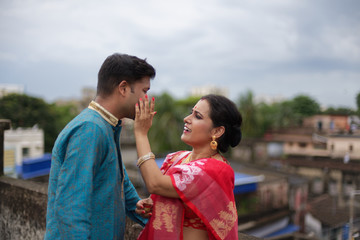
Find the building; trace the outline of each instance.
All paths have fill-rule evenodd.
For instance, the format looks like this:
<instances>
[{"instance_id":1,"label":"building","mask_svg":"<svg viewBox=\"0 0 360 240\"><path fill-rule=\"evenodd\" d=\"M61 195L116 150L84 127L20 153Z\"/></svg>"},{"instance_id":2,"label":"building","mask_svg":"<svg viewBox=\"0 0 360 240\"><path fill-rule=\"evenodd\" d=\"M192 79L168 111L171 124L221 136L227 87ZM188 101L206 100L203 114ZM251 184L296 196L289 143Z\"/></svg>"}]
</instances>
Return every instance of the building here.
<instances>
[{"instance_id":1,"label":"building","mask_svg":"<svg viewBox=\"0 0 360 240\"><path fill-rule=\"evenodd\" d=\"M12 175L21 176L22 172L22 167L24 159L41 158L44 154L44 132L35 125L33 128L19 128L15 129L5 130L4 137L4 173L8 175Z\"/></svg>"},{"instance_id":2,"label":"building","mask_svg":"<svg viewBox=\"0 0 360 240\"><path fill-rule=\"evenodd\" d=\"M25 89L24 85L16 84L0 84L0 98L9 94L14 93L20 94L24 94Z\"/></svg>"},{"instance_id":3,"label":"building","mask_svg":"<svg viewBox=\"0 0 360 240\"><path fill-rule=\"evenodd\" d=\"M324 115L316 115L311 117L304 119L302 128L293 129L284 129L280 131L273 132L269 132L265 135L264 140L269 145L277 146L280 153L278 156L269 156L268 160L268 164L289 173L301 175L309 179L309 198L307 206L307 211L305 215L305 228L310 229L318 236L324 239L331 239L336 238L348 231L349 213L349 197L352 191L360 188L360 134L356 116ZM355 230L360 228L359 221L355 222Z\"/></svg>"},{"instance_id":4,"label":"building","mask_svg":"<svg viewBox=\"0 0 360 240\"><path fill-rule=\"evenodd\" d=\"M222 95L228 98L229 92L227 88L223 88L211 85L207 85L207 86L196 87L192 87L191 90L191 96L203 96L209 94L215 94Z\"/></svg>"}]
</instances>

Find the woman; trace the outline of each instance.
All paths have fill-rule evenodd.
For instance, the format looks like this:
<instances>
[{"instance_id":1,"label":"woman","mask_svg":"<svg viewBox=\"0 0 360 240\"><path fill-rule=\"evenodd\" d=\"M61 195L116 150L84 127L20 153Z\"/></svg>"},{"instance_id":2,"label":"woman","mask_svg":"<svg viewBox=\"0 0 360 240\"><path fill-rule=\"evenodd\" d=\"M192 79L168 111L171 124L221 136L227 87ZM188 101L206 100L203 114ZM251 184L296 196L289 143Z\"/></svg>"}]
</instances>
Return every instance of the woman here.
<instances>
[{"instance_id":1,"label":"woman","mask_svg":"<svg viewBox=\"0 0 360 240\"><path fill-rule=\"evenodd\" d=\"M214 95L208 95L201 98L193 108L191 114L184 118L185 127L181 137L182 141L192 147L192 151L180 151L168 155L159 171L150 147L147 134L155 114L154 107L155 103L153 98L150 104L147 96L136 105L136 114L134 128L139 159L137 164L153 201L152 215L138 239L192 239L196 240L211 239L238 239L237 214L233 191L234 187L234 173L228 162L221 154L227 151L229 146L234 147L241 141L241 127L242 118L234 103L222 96ZM137 212L146 213L144 206L139 202Z\"/></svg>"}]
</instances>

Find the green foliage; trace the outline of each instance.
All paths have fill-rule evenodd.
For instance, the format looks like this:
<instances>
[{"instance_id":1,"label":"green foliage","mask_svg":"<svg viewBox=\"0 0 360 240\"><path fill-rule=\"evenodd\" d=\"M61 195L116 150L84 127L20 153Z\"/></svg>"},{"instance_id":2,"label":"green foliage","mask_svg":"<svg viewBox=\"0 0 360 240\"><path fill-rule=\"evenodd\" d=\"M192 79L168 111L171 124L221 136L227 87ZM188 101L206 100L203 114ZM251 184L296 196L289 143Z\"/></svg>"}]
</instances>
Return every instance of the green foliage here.
<instances>
[{"instance_id":1,"label":"green foliage","mask_svg":"<svg viewBox=\"0 0 360 240\"><path fill-rule=\"evenodd\" d=\"M320 113L320 107L318 103L310 97L303 95L299 95L291 100L268 104L263 102L255 103L252 91L247 91L246 93L241 95L238 102L239 110L243 117L243 124L242 129L244 138L255 138L262 137L266 131L271 130L269 129L276 130L283 128L293 127L301 125L303 118L309 116Z\"/></svg>"},{"instance_id":2,"label":"green foliage","mask_svg":"<svg viewBox=\"0 0 360 240\"><path fill-rule=\"evenodd\" d=\"M300 126L304 117L321 113L319 105L314 99L304 95L299 95L290 100L272 103L270 104L263 102L256 103L252 92L248 91L239 96L237 104L243 117L243 124L242 126L243 138L261 138L268 130L276 130L284 128ZM67 123L71 121L78 113L76 106L71 104L59 106L55 104L49 104L41 99L25 95L11 94L0 99L0 118L11 119L13 128L22 127L32 127L36 124L45 131L45 151L50 152L57 136ZM156 102L155 109L157 113L154 118L153 125L149 133L149 138L153 151L158 155L164 155L170 152L180 150L191 149L181 141L181 135L183 131L184 123L184 119L191 111L192 107L196 104L200 97L192 97L176 100L166 92L158 96L155 96ZM322 113L329 114L343 114L347 115L354 114L353 110L345 108L330 108ZM358 110L360 105L360 92L357 96Z\"/></svg>"},{"instance_id":3,"label":"green foliage","mask_svg":"<svg viewBox=\"0 0 360 240\"><path fill-rule=\"evenodd\" d=\"M259 128L260 123L262 119L261 120L261 115L259 114L259 110L254 101L253 94L251 91L247 91L244 95L241 95L238 102L239 108L239 110L242 115L243 120L242 125L242 134L244 138L249 137L259 137L263 134L262 129Z\"/></svg>"},{"instance_id":4,"label":"green foliage","mask_svg":"<svg viewBox=\"0 0 360 240\"><path fill-rule=\"evenodd\" d=\"M184 125L183 118L189 114L191 108L199 99L190 98L178 101L174 100L169 94L165 93L155 97L156 101L155 110L157 113L154 118L153 125L149 133L149 138L153 151L159 155L164 155L167 153L174 151L188 149L189 147L180 140Z\"/></svg>"},{"instance_id":5,"label":"green foliage","mask_svg":"<svg viewBox=\"0 0 360 240\"><path fill-rule=\"evenodd\" d=\"M45 142L45 152L51 152L52 148L57 136L68 120L74 117L74 112L71 112L68 108L62 107L57 107L55 104L51 105L47 103L42 99L21 94L10 94L0 99L0 118L11 120L12 128L25 127L32 127L37 124L40 128L44 130Z\"/></svg>"},{"instance_id":6,"label":"green foliage","mask_svg":"<svg viewBox=\"0 0 360 240\"><path fill-rule=\"evenodd\" d=\"M297 95L292 101L292 105L294 114L298 114L301 118L310 116L318 114L321 112L320 107L320 106L315 100L308 96L304 95Z\"/></svg>"},{"instance_id":7,"label":"green foliage","mask_svg":"<svg viewBox=\"0 0 360 240\"><path fill-rule=\"evenodd\" d=\"M258 203L259 205L259 200L257 196L253 194L243 194L242 193L241 198L239 196L235 196L236 203L237 209L237 213L239 217L245 216L247 215L256 213L257 207Z\"/></svg>"},{"instance_id":8,"label":"green foliage","mask_svg":"<svg viewBox=\"0 0 360 240\"><path fill-rule=\"evenodd\" d=\"M339 107L341 108L335 108L331 107L329 108L324 111L323 110L323 114L336 115L345 115L347 116L355 114L355 111L349 108Z\"/></svg>"},{"instance_id":9,"label":"green foliage","mask_svg":"<svg viewBox=\"0 0 360 240\"><path fill-rule=\"evenodd\" d=\"M357 112L360 117L360 92L359 92L356 97Z\"/></svg>"}]
</instances>

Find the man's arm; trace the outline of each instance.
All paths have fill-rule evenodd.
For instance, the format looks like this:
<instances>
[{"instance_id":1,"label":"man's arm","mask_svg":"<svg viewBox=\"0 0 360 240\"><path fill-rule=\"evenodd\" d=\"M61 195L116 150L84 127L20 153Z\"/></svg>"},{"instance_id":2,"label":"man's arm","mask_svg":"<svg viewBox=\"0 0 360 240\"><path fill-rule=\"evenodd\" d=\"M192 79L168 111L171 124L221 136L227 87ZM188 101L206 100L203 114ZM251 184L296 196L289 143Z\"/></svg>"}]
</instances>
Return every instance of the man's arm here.
<instances>
[{"instance_id":1,"label":"man's arm","mask_svg":"<svg viewBox=\"0 0 360 240\"><path fill-rule=\"evenodd\" d=\"M136 204L140 199L140 198L137 193L135 188L131 182L126 171L125 166L124 168L125 177L124 182L125 204L126 208L126 212L127 216L131 218L134 221L138 223L143 226L147 223L147 219L142 217L136 213L135 214Z\"/></svg>"}]
</instances>

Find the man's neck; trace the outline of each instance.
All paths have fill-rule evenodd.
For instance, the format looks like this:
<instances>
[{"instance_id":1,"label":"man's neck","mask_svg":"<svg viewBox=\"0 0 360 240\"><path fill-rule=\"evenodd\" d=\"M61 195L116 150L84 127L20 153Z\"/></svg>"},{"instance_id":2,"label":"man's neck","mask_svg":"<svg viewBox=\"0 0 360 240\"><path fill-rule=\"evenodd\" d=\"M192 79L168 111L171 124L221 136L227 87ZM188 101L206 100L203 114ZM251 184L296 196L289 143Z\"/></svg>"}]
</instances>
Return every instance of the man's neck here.
<instances>
[{"instance_id":1,"label":"man's neck","mask_svg":"<svg viewBox=\"0 0 360 240\"><path fill-rule=\"evenodd\" d=\"M115 103L115 101L111 98L105 98L98 96L97 96L94 101L99 104L109 112L115 116L116 118L121 119L125 117L118 113L116 104L118 105L119 103Z\"/></svg>"},{"instance_id":2,"label":"man's neck","mask_svg":"<svg viewBox=\"0 0 360 240\"><path fill-rule=\"evenodd\" d=\"M91 101L88 107L89 108L96 111L109 123L113 126L115 127L116 126L119 124L119 119L116 117L106 109L98 103L94 101Z\"/></svg>"}]
</instances>

